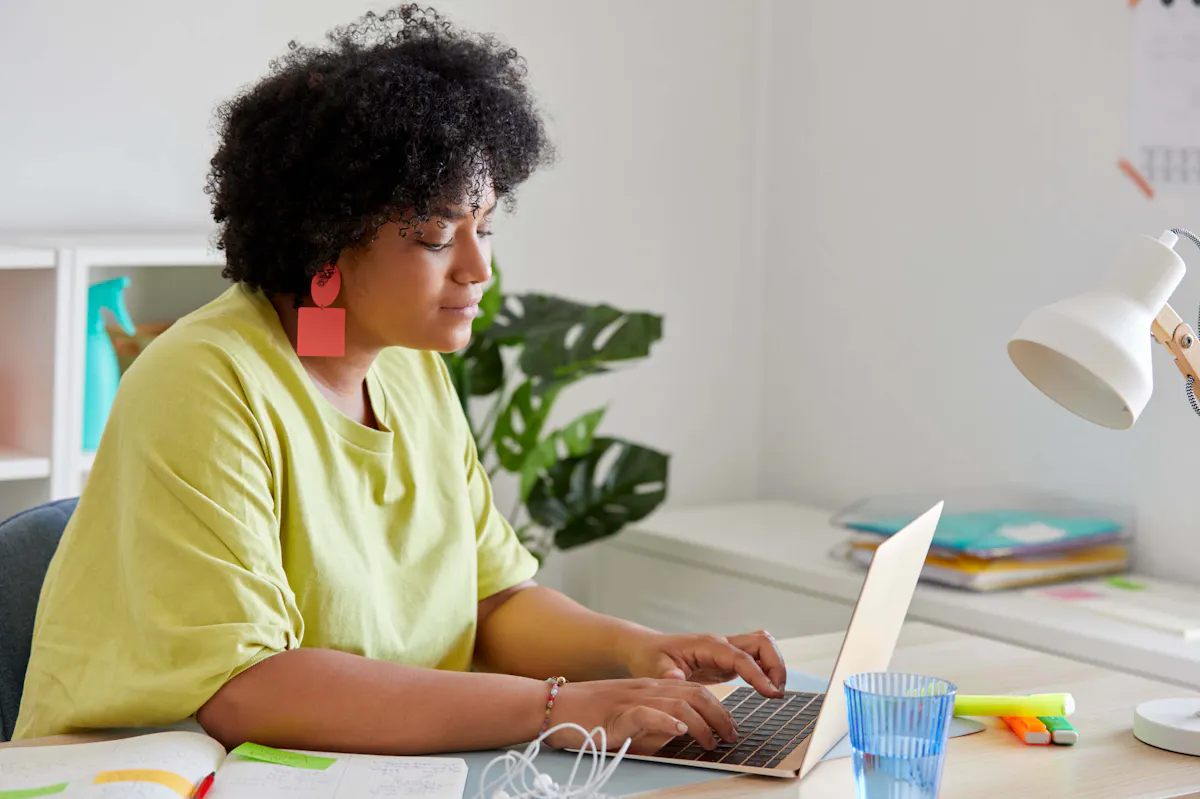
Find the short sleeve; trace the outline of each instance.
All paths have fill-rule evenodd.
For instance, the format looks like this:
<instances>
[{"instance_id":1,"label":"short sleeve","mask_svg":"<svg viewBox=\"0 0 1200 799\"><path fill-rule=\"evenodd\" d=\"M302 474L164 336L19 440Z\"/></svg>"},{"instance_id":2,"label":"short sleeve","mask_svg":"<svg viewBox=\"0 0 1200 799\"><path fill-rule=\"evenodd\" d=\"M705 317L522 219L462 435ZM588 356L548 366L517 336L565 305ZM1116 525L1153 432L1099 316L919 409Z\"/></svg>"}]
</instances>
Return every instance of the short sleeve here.
<instances>
[{"instance_id":1,"label":"short sleeve","mask_svg":"<svg viewBox=\"0 0 1200 799\"><path fill-rule=\"evenodd\" d=\"M283 568L273 476L264 435L235 362L216 345L199 340L173 347L149 347L124 377L92 473L43 589L20 728L38 734L90 727L165 725L191 716L229 679L269 656L301 645L303 622Z\"/></svg>"},{"instance_id":2,"label":"short sleeve","mask_svg":"<svg viewBox=\"0 0 1200 799\"><path fill-rule=\"evenodd\" d=\"M440 355L429 353L442 384L445 412L452 415L454 423L449 426L455 436L464 441L464 465L472 515L475 526L477 557L477 597L480 601L534 577L538 570L538 561L521 543L511 525L496 508L489 478L479 459L478 450L445 362Z\"/></svg>"},{"instance_id":3,"label":"short sleeve","mask_svg":"<svg viewBox=\"0 0 1200 799\"><path fill-rule=\"evenodd\" d=\"M469 494L476 527L478 571L478 599L482 600L534 577L538 569L538 562L521 543L511 525L496 508L489 479L479 460L476 444L468 433L465 462Z\"/></svg>"}]
</instances>

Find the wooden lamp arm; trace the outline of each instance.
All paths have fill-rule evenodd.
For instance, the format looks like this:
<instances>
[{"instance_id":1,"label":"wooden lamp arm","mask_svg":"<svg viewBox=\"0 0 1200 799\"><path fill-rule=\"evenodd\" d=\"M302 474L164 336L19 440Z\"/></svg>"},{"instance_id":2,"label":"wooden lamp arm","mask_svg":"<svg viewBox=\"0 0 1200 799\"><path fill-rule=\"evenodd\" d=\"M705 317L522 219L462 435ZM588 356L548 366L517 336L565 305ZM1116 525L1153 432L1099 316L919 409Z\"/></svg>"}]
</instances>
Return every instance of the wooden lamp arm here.
<instances>
[{"instance_id":1,"label":"wooden lamp arm","mask_svg":"<svg viewBox=\"0 0 1200 799\"><path fill-rule=\"evenodd\" d=\"M1195 346L1197 339L1195 332L1182 319L1169 304L1166 304L1152 323L1151 331L1155 339L1168 348L1175 359L1175 363L1183 375L1200 381L1200 347Z\"/></svg>"}]
</instances>

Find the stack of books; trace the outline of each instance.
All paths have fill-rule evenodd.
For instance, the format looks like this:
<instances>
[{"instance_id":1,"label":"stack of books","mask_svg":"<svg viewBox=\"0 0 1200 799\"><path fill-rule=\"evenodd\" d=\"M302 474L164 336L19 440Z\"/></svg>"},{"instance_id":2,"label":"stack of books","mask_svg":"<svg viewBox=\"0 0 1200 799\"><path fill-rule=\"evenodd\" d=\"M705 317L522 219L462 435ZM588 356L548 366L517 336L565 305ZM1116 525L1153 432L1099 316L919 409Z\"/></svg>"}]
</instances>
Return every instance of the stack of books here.
<instances>
[{"instance_id":1,"label":"stack of books","mask_svg":"<svg viewBox=\"0 0 1200 799\"><path fill-rule=\"evenodd\" d=\"M978 510L943 513L920 579L924 581L975 591L987 591L1043 584L1128 572L1130 565L1130 548L1126 526L1118 519L1014 510ZM865 516L860 514L838 520L851 531L847 558L865 568L870 562L877 547L912 520L904 516Z\"/></svg>"}]
</instances>

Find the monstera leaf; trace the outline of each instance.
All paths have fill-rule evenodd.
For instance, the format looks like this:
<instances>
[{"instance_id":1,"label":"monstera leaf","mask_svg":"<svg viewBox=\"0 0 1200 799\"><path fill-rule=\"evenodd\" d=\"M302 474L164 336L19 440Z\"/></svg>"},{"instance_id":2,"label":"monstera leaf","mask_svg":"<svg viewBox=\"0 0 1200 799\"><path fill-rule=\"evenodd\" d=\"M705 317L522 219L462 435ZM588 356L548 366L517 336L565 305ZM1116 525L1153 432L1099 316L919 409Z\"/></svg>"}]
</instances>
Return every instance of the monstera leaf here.
<instances>
[{"instance_id":1,"label":"monstera leaf","mask_svg":"<svg viewBox=\"0 0 1200 799\"><path fill-rule=\"evenodd\" d=\"M520 494L522 501L527 500L531 489L537 480L561 458L583 456L591 449L595 431L607 410L603 407L581 415L560 430L549 434L526 454L520 470Z\"/></svg>"},{"instance_id":2,"label":"monstera leaf","mask_svg":"<svg viewBox=\"0 0 1200 799\"><path fill-rule=\"evenodd\" d=\"M619 439L595 438L590 449L583 455L563 459L552 465L533 485L526 504L530 517L541 526L555 531L554 542L558 548L567 549L612 535L629 523L643 519L665 500L669 467L669 456L653 449Z\"/></svg>"},{"instance_id":3,"label":"monstera leaf","mask_svg":"<svg viewBox=\"0 0 1200 799\"><path fill-rule=\"evenodd\" d=\"M568 377L573 379L605 370L603 364L646 357L652 344L662 337L661 316L642 312L625 312L605 304L589 306L557 297L539 294L524 294L507 298L486 334L503 345L520 341L523 347L518 364L525 375L536 380L550 381Z\"/></svg>"},{"instance_id":4,"label":"monstera leaf","mask_svg":"<svg viewBox=\"0 0 1200 799\"><path fill-rule=\"evenodd\" d=\"M566 329L578 322L591 307L586 305L562 298L538 294L511 295L506 298L488 330L488 335L507 345L527 343L529 336L541 334L549 330Z\"/></svg>"},{"instance_id":5,"label":"monstera leaf","mask_svg":"<svg viewBox=\"0 0 1200 799\"><path fill-rule=\"evenodd\" d=\"M469 392L471 396L489 396L504 387L505 372L503 360L499 346L493 341L480 337L472 341L464 353L469 380Z\"/></svg>"},{"instance_id":6,"label":"monstera leaf","mask_svg":"<svg viewBox=\"0 0 1200 799\"><path fill-rule=\"evenodd\" d=\"M528 456L538 445L543 428L553 405L555 394L538 394L533 392L533 383L527 379L515 391L497 417L492 443L502 467L511 472L520 472Z\"/></svg>"},{"instance_id":7,"label":"monstera leaf","mask_svg":"<svg viewBox=\"0 0 1200 799\"><path fill-rule=\"evenodd\" d=\"M464 350L443 356L489 476L503 470L519 478L519 495L510 517L521 540L540 561L555 547L566 549L614 534L630 522L642 519L665 500L669 457L661 452L624 440L595 437L606 409L585 412L558 430L548 429L555 401L562 390L584 378L609 371L612 364L648 356L651 346L662 337L662 318L650 313L626 312L604 304L592 306L544 294L503 295L500 272L493 259L493 277L480 302L480 312L472 324L472 340ZM472 398L491 398L483 419L472 418Z\"/></svg>"}]
</instances>

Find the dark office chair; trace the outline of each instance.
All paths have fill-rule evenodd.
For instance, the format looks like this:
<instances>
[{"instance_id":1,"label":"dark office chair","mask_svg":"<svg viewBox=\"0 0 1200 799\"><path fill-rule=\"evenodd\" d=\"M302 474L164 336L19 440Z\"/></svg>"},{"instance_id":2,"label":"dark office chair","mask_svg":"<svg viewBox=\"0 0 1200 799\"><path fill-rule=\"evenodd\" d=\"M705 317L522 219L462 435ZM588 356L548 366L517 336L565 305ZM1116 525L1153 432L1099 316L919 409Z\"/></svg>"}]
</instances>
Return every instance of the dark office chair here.
<instances>
[{"instance_id":1,"label":"dark office chair","mask_svg":"<svg viewBox=\"0 0 1200 799\"><path fill-rule=\"evenodd\" d=\"M0 741L10 740L14 730L26 671L30 655L36 609L40 592L48 567L77 502L77 497L50 503L18 514L0 524Z\"/></svg>"}]
</instances>

